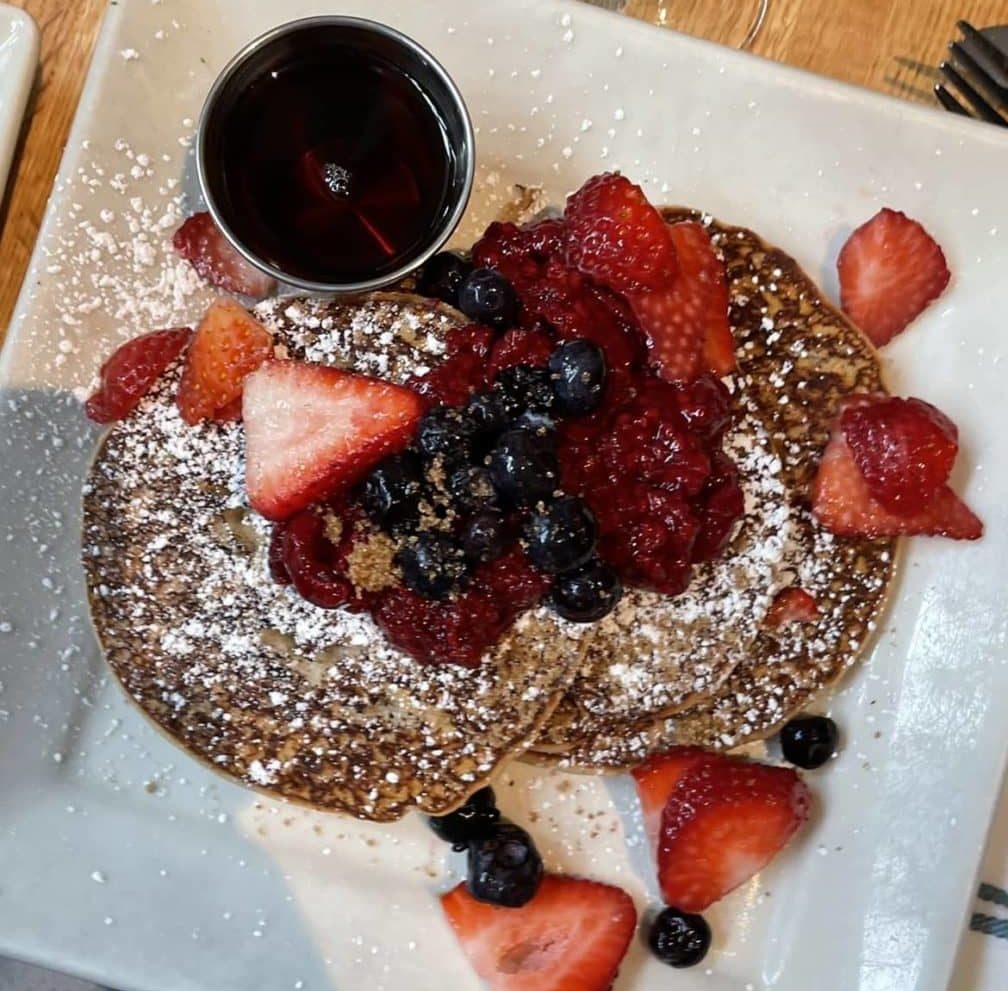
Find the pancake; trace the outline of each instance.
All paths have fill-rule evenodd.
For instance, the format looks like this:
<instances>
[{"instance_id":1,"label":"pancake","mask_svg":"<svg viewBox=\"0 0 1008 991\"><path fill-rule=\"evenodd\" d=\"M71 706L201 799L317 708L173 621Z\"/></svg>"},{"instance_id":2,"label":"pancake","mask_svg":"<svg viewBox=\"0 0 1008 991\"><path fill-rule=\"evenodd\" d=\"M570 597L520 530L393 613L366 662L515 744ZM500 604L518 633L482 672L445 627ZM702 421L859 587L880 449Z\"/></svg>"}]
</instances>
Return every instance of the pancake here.
<instances>
[{"instance_id":1,"label":"pancake","mask_svg":"<svg viewBox=\"0 0 1008 991\"><path fill-rule=\"evenodd\" d=\"M855 326L823 299L819 289L790 256L766 244L754 232L710 221L710 230L727 266L739 370L733 385L742 409L766 431L782 459L781 478L785 486L783 542L778 583L802 587L817 599L821 616L815 624L793 624L778 630L760 629L743 660L711 694L688 709L658 720L639 718L605 729L557 753L550 724L527 759L577 769L623 769L671 746L685 744L725 749L767 737L837 681L860 658L878 621L893 572L896 540L857 540L834 537L816 524L809 511L808 492L840 400L849 393L885 391L875 350ZM697 213L671 208L664 211L667 220L700 219ZM570 691L557 710L562 720L572 702Z\"/></svg>"},{"instance_id":2,"label":"pancake","mask_svg":"<svg viewBox=\"0 0 1008 991\"><path fill-rule=\"evenodd\" d=\"M676 598L640 589L627 589L615 611L593 626L583 666L534 745L534 750L562 753L600 737L621 736L626 726L674 713L710 696L750 654L761 624L779 584L779 571L790 522L779 458L761 421L747 412L740 417L723 445L738 467L745 500L745 514L723 556L696 568L688 589Z\"/></svg>"},{"instance_id":3,"label":"pancake","mask_svg":"<svg viewBox=\"0 0 1008 991\"><path fill-rule=\"evenodd\" d=\"M283 797L377 821L393 820L412 809L444 814L486 783L502 759L523 749L544 723L580 662L584 628L565 623L544 607L523 614L475 670L452 665L425 666L390 646L368 615L317 608L269 577L266 557L270 524L245 508L243 432L240 424L185 426L173 401L181 363L175 364L133 415L108 431L84 491L83 559L94 626L112 668L133 700L175 741L219 770ZM445 333L467 321L453 310L404 294L375 294L355 302L281 298L259 305L256 314L273 332L280 354L354 369L400 382L437 362Z\"/></svg>"}]
</instances>

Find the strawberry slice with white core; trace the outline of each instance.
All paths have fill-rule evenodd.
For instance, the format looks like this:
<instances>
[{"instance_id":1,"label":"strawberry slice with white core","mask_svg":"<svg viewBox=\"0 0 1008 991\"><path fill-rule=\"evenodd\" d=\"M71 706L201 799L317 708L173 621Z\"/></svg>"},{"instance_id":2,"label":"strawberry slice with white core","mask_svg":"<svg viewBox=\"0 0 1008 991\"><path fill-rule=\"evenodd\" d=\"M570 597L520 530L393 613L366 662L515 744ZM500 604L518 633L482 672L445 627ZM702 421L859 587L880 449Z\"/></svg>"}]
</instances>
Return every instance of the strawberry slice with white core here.
<instances>
[{"instance_id":1,"label":"strawberry slice with white core","mask_svg":"<svg viewBox=\"0 0 1008 991\"><path fill-rule=\"evenodd\" d=\"M503 908L476 901L461 884L440 898L443 910L473 968L492 991L610 991L636 927L637 915L632 899L620 888L576 878L546 875L533 899L520 908Z\"/></svg>"},{"instance_id":2,"label":"strawberry slice with white core","mask_svg":"<svg viewBox=\"0 0 1008 991\"><path fill-rule=\"evenodd\" d=\"M246 442L246 485L251 506L268 519L282 520L312 503L350 487L386 456L406 445L422 412L422 400L414 391L379 380L325 366L291 361L269 361L245 380L242 408Z\"/></svg>"},{"instance_id":3,"label":"strawberry slice with white core","mask_svg":"<svg viewBox=\"0 0 1008 991\"><path fill-rule=\"evenodd\" d=\"M191 263L201 277L211 285L225 291L261 299L271 294L276 289L276 281L246 260L230 243L207 212L200 212L189 217L173 236L173 247L180 256Z\"/></svg>"},{"instance_id":4,"label":"strawberry slice with white core","mask_svg":"<svg viewBox=\"0 0 1008 991\"><path fill-rule=\"evenodd\" d=\"M676 747L662 754L655 755L643 764L633 769L632 773L643 812L644 828L652 851L656 853L662 815L669 796L685 773L705 760L716 759L714 755L698 747Z\"/></svg>"},{"instance_id":5,"label":"strawberry slice with white core","mask_svg":"<svg viewBox=\"0 0 1008 991\"><path fill-rule=\"evenodd\" d=\"M843 309L877 347L882 347L898 334L944 291L950 279L950 272L942 249L920 223L899 212L885 207L866 223L854 231L841 250L837 264Z\"/></svg>"},{"instance_id":6,"label":"strawberry slice with white core","mask_svg":"<svg viewBox=\"0 0 1008 991\"><path fill-rule=\"evenodd\" d=\"M983 536L983 523L956 494L947 483L940 485L923 508L898 513L888 509L874 497L865 478L854 457L841 425L843 418L842 410L821 459L811 490L812 511L819 524L838 536L876 538L885 536L918 535L942 536L954 539L976 540ZM874 401L874 397L859 396L849 399L843 409L854 408Z\"/></svg>"},{"instance_id":7,"label":"strawberry slice with white core","mask_svg":"<svg viewBox=\"0 0 1008 991\"><path fill-rule=\"evenodd\" d=\"M686 912L701 912L758 873L789 841L808 817L812 795L794 770L721 756L702 762L686 772L671 793L663 813L658 854L659 881L665 902Z\"/></svg>"}]
</instances>

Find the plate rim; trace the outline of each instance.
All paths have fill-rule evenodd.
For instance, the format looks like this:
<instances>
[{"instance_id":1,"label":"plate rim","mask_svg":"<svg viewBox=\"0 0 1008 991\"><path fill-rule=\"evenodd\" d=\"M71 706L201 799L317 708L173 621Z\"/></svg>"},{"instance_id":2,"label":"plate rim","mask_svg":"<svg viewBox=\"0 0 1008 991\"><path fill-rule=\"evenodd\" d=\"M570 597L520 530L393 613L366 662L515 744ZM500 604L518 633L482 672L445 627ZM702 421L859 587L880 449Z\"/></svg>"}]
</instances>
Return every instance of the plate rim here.
<instances>
[{"instance_id":1,"label":"plate rim","mask_svg":"<svg viewBox=\"0 0 1008 991\"><path fill-rule=\"evenodd\" d=\"M1008 131L869 88L659 26L577 0L519 0L575 17L612 25L619 21L621 34L651 36L657 31L666 32L674 45L715 56L732 71L738 66L759 73L763 83L773 86L783 82L794 88L810 86L876 112L910 121L940 135L950 135L1008 149ZM116 34L128 8L143 0L121 0L106 7L83 87L12 315L0 351L0 385L8 376L8 365L20 342L32 306L31 286L44 262L42 247L59 214L52 197L56 187L74 174L68 162L79 150L82 136L96 109L100 74L113 60ZM964 894L958 930L943 978L945 986L952 980L967 931L966 923L971 909L970 893L975 886L1008 773L1008 740L1004 742L999 759L1001 788L987 795L982 804L986 824L982 842L970 855L975 865L969 877L963 877ZM25 20L32 45L32 69L24 99L27 103L33 84L33 73L38 60L39 32L34 20L23 11L0 2L0 17L10 10L16 20ZM21 952L0 933L0 949L9 956L44 967L53 965L38 953ZM97 965L90 966L82 960L78 965L57 964L64 972L98 982L109 979ZM143 985L117 978L124 991L140 991ZM6 178L0 168L0 192ZM436 5L438 0L419 0Z\"/></svg>"}]
</instances>

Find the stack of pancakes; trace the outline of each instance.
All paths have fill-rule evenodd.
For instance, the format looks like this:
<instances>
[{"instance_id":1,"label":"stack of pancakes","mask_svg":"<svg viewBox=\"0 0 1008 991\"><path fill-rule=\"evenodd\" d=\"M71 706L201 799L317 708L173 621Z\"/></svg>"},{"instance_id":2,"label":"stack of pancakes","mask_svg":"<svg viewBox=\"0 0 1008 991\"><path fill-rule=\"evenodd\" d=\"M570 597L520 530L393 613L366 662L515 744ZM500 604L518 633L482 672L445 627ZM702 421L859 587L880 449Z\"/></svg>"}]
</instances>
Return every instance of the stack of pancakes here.
<instances>
[{"instance_id":1,"label":"stack of pancakes","mask_svg":"<svg viewBox=\"0 0 1008 991\"><path fill-rule=\"evenodd\" d=\"M269 578L266 559L269 525L245 507L242 428L238 424L186 426L172 401L180 368L171 369L134 415L108 432L85 487L83 556L94 623L109 662L131 696L172 738L222 771L283 796L373 820L394 820L413 808L442 815L486 783L510 756L573 769L620 770L677 743L726 748L763 738L811 701L857 660L877 619L892 572L894 542L836 539L813 523L807 492L840 397L883 388L873 347L822 296L793 260L746 230L712 223L710 229L727 267L739 370L731 383L740 414L724 446L740 468L747 512L722 559L698 567L688 591L676 598L630 589L614 612L595 625L568 624L543 607L525 613L476 669L422 665L389 645L368 615L318 609ZM353 300L283 298L262 303L255 312L290 357L346 367L399 382L434 366L444 352L444 336L466 319L449 308L405 293L384 293ZM763 619L776 593L792 585L806 589L819 603L819 621L768 629ZM698 215L669 209L669 223Z\"/></svg>"}]
</instances>

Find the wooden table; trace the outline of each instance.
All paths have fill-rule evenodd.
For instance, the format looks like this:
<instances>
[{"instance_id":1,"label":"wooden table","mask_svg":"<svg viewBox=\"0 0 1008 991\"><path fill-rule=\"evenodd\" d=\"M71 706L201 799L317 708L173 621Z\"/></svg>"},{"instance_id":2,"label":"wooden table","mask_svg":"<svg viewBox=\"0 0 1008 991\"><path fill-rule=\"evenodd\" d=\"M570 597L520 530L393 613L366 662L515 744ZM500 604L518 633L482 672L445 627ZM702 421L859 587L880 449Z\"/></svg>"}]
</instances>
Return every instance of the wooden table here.
<instances>
[{"instance_id":1,"label":"wooden table","mask_svg":"<svg viewBox=\"0 0 1008 991\"><path fill-rule=\"evenodd\" d=\"M752 49L760 55L919 101L930 101L933 80L925 67L937 64L959 18L967 18L978 26L1008 23L1008 0L770 0L770 13ZM11 0L34 16L42 32L40 84L29 108L29 119L13 169L10 193L0 220L0 340L6 330L35 239L84 79L107 0ZM725 38L740 16L748 18L754 0L628 0L627 13L708 37Z\"/></svg>"}]
</instances>

